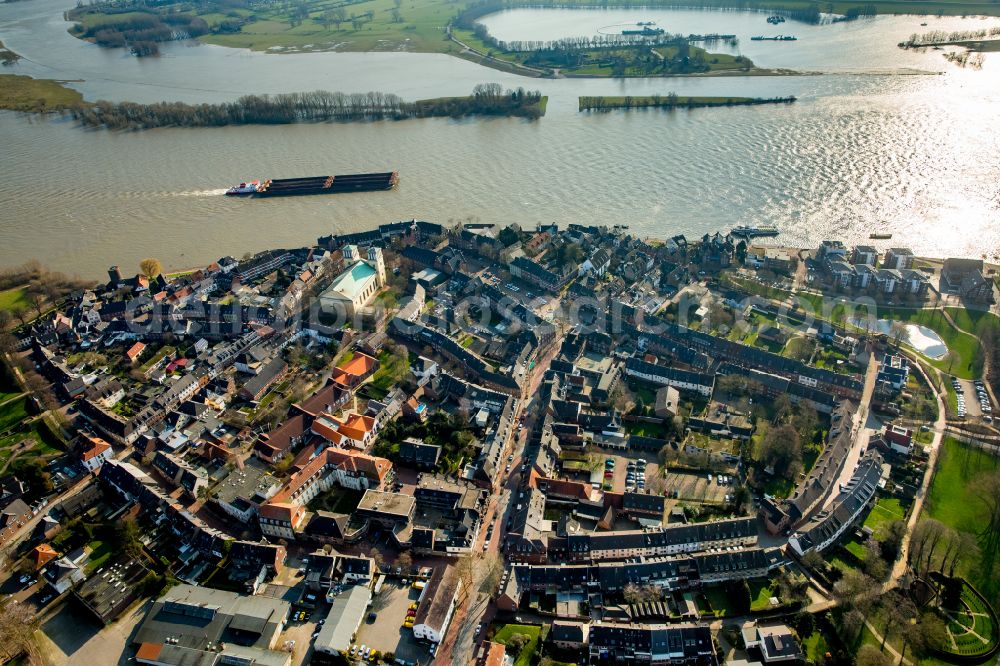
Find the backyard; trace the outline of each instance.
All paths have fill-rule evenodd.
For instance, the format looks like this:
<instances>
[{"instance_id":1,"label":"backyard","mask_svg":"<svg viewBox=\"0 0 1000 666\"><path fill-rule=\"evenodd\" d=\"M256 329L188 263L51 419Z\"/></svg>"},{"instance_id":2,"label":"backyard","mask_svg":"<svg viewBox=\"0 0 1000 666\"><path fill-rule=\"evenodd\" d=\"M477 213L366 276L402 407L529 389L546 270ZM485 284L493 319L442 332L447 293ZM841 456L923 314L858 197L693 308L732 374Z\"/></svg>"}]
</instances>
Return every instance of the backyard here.
<instances>
[{"instance_id":1,"label":"backyard","mask_svg":"<svg viewBox=\"0 0 1000 666\"><path fill-rule=\"evenodd\" d=\"M898 498L879 498L864 522L864 526L871 529L875 538L879 539L883 534L884 529L891 523L898 520L904 520L906 513L906 508L904 508Z\"/></svg>"},{"instance_id":2,"label":"backyard","mask_svg":"<svg viewBox=\"0 0 1000 666\"><path fill-rule=\"evenodd\" d=\"M530 666L534 654L538 651L541 630L539 626L531 625L507 624L500 627L494 635L493 640L508 646L512 644L512 637L519 634L526 637L527 641L517 654L512 666Z\"/></svg>"}]
</instances>

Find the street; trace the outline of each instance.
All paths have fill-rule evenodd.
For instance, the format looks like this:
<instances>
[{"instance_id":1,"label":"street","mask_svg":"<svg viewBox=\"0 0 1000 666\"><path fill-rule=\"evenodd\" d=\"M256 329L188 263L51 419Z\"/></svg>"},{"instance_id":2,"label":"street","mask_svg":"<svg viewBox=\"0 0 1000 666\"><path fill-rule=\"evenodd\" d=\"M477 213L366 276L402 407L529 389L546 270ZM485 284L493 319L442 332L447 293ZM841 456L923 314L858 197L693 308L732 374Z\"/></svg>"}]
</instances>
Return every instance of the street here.
<instances>
[{"instance_id":1,"label":"street","mask_svg":"<svg viewBox=\"0 0 1000 666\"><path fill-rule=\"evenodd\" d=\"M512 452L511 471L505 476L499 495L492 498L486 514L492 516L493 536L486 551L482 550L482 540L477 541L473 548L472 584L456 610L454 618L436 653L434 664L440 666L471 663L477 645L485 636L485 631L476 635L476 626L482 624L488 625L494 618L496 609L492 601L493 589L483 589L494 569L503 565L503 556L500 546L510 507L510 500L520 485L525 446L536 419L535 405L532 397L536 395L547 369L560 349L563 336L560 329L560 334L541 358L537 359L529 382L523 394L528 397L519 403L519 412L527 414L524 424L517 429ZM481 539L485 540L485 530Z\"/></svg>"}]
</instances>

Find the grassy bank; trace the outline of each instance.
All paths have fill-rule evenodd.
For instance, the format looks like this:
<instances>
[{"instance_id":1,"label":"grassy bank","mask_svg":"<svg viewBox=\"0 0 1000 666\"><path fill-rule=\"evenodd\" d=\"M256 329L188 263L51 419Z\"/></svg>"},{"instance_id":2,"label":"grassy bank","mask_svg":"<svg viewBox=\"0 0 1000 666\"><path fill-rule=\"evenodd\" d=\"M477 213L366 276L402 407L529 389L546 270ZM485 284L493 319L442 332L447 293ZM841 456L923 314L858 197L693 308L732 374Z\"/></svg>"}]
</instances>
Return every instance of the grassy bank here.
<instances>
[{"instance_id":1,"label":"grassy bank","mask_svg":"<svg viewBox=\"0 0 1000 666\"><path fill-rule=\"evenodd\" d=\"M64 86L61 82L47 79L35 79L27 76L4 74L0 74L0 109L28 112L41 112L61 110L73 107L81 103L83 98L80 93Z\"/></svg>"},{"instance_id":2,"label":"grassy bank","mask_svg":"<svg viewBox=\"0 0 1000 666\"><path fill-rule=\"evenodd\" d=\"M671 94L664 96L657 95L651 96L623 96L579 97L579 111L591 110L602 111L601 110L655 108L667 109L744 106L766 104L791 103L795 101L795 97L777 98L686 96L678 96Z\"/></svg>"}]
</instances>

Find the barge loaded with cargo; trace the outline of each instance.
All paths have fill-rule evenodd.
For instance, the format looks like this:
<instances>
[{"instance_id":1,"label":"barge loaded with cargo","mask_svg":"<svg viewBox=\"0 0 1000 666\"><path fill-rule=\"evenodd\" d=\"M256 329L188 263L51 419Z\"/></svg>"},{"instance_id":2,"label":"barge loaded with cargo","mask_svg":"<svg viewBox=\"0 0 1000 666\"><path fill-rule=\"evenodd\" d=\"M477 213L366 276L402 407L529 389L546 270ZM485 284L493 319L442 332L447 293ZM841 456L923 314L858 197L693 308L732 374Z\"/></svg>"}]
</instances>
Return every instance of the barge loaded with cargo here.
<instances>
[{"instance_id":1,"label":"barge loaded with cargo","mask_svg":"<svg viewBox=\"0 0 1000 666\"><path fill-rule=\"evenodd\" d=\"M249 181L230 188L224 193L228 196L251 196L262 197L306 195L388 190L396 186L399 179L398 172L388 172L278 179L266 179L262 181Z\"/></svg>"}]
</instances>

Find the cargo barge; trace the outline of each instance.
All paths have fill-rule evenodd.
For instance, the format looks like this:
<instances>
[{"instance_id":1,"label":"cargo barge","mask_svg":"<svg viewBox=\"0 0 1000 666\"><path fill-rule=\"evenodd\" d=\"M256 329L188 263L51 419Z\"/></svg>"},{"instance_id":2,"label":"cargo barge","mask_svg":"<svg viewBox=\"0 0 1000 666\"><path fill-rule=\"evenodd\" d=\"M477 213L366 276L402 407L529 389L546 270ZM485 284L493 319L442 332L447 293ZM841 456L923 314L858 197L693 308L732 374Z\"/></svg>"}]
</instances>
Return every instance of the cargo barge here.
<instances>
[{"instance_id":1,"label":"cargo barge","mask_svg":"<svg viewBox=\"0 0 1000 666\"><path fill-rule=\"evenodd\" d=\"M389 172L278 179L266 179L262 181L249 181L230 188L224 193L228 196L251 196L262 197L307 195L389 190L398 184L398 172Z\"/></svg>"},{"instance_id":2,"label":"cargo barge","mask_svg":"<svg viewBox=\"0 0 1000 666\"><path fill-rule=\"evenodd\" d=\"M739 226L731 230L730 235L738 237L742 237L749 240L759 237L773 237L779 235L779 230L775 227L757 227Z\"/></svg>"}]
</instances>

